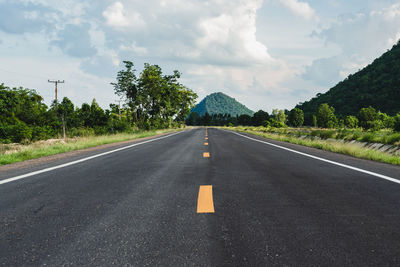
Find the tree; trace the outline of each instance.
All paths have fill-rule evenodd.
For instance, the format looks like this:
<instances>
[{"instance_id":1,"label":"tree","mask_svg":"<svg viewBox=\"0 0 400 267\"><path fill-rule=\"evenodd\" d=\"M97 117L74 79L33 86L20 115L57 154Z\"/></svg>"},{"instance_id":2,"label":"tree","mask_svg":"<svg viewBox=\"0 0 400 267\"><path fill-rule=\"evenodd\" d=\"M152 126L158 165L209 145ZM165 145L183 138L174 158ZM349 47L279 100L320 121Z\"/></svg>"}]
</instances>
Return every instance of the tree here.
<instances>
[{"instance_id":1,"label":"tree","mask_svg":"<svg viewBox=\"0 0 400 267\"><path fill-rule=\"evenodd\" d=\"M263 125L265 121L269 120L269 116L270 117L268 113L262 110L260 110L253 114L252 121L252 125L257 126L261 126Z\"/></svg>"},{"instance_id":2,"label":"tree","mask_svg":"<svg viewBox=\"0 0 400 267\"><path fill-rule=\"evenodd\" d=\"M357 117L350 115L348 117L347 115L344 121L345 127L350 128L357 128L359 123L358 119L357 118Z\"/></svg>"},{"instance_id":3,"label":"tree","mask_svg":"<svg viewBox=\"0 0 400 267\"><path fill-rule=\"evenodd\" d=\"M252 118L251 116L246 114L241 114L243 115L238 116L238 121L239 125L246 126L252 125L251 124Z\"/></svg>"},{"instance_id":4,"label":"tree","mask_svg":"<svg viewBox=\"0 0 400 267\"><path fill-rule=\"evenodd\" d=\"M284 124L286 123L287 117L284 111L285 110L273 109L272 113L272 117L278 122Z\"/></svg>"},{"instance_id":5,"label":"tree","mask_svg":"<svg viewBox=\"0 0 400 267\"><path fill-rule=\"evenodd\" d=\"M137 78L133 67L133 63L129 61L124 61L126 69L118 72L117 77L117 82L112 84L116 93L124 96L133 114L135 124L140 128L166 128L172 125L173 120L182 124L194 105L197 94L188 88L178 82L181 75L179 71L175 70L172 75L163 75L162 69L157 65L144 64L144 69Z\"/></svg>"},{"instance_id":6,"label":"tree","mask_svg":"<svg viewBox=\"0 0 400 267\"><path fill-rule=\"evenodd\" d=\"M299 127L303 125L304 121L304 115L302 110L298 108L294 108L289 112L288 121L289 125L296 127Z\"/></svg>"},{"instance_id":7,"label":"tree","mask_svg":"<svg viewBox=\"0 0 400 267\"><path fill-rule=\"evenodd\" d=\"M200 117L197 112L191 112L186 120L186 124L188 125L195 126L200 124Z\"/></svg>"},{"instance_id":8,"label":"tree","mask_svg":"<svg viewBox=\"0 0 400 267\"><path fill-rule=\"evenodd\" d=\"M337 124L338 121L334 113L335 111L335 109L334 108L329 106L328 104L324 103L325 104L321 104L318 110L317 117L317 122L319 127L326 128L334 128Z\"/></svg>"},{"instance_id":9,"label":"tree","mask_svg":"<svg viewBox=\"0 0 400 267\"><path fill-rule=\"evenodd\" d=\"M114 90L117 95L125 97L126 101L132 112L134 116L134 121L138 123L139 117L138 119L138 114L140 114L139 107L140 109L140 98L138 92L137 78L135 73L134 64L130 61L123 61L126 69L118 72L117 77L117 82L110 84L114 86Z\"/></svg>"},{"instance_id":10,"label":"tree","mask_svg":"<svg viewBox=\"0 0 400 267\"><path fill-rule=\"evenodd\" d=\"M364 128L365 129L369 129L374 128L375 121L378 119L378 115L376 111L373 107L369 106L368 108L362 108L359 112L358 117L360 126Z\"/></svg>"}]
</instances>

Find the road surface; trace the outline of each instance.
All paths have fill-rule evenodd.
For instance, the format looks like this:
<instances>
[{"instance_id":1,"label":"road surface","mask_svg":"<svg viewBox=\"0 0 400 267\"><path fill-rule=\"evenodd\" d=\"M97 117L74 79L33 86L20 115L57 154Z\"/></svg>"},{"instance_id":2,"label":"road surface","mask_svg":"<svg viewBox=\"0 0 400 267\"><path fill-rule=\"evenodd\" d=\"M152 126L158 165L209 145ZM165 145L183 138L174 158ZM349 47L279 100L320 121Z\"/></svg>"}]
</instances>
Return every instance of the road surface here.
<instances>
[{"instance_id":1,"label":"road surface","mask_svg":"<svg viewBox=\"0 0 400 267\"><path fill-rule=\"evenodd\" d=\"M186 131L114 151L87 159L84 155L31 167L0 173L0 264L6 266L37 265L58 266L65 265L122 266L328 266L375 266L400 265L400 183L400 168L295 145L272 141L252 136L253 140L224 130L199 128Z\"/></svg>"}]
</instances>

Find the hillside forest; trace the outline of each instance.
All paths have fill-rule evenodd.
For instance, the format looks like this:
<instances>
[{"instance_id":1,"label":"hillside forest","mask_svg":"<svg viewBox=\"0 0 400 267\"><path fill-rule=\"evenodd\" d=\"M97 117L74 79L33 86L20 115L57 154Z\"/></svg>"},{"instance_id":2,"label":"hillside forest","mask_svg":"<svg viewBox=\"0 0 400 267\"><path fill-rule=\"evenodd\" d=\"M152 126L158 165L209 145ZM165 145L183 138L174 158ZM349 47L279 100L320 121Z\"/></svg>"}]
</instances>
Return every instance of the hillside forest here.
<instances>
[{"instance_id":1,"label":"hillside forest","mask_svg":"<svg viewBox=\"0 0 400 267\"><path fill-rule=\"evenodd\" d=\"M357 116L359 112L362 108L366 108L370 106L388 115L393 116L400 112L400 40L393 48L385 53L371 64L354 74L350 75L343 81L339 83L324 94L318 94L310 100L303 103L299 103L296 107L304 110L305 121L306 125L313 125L313 117L317 112L320 105L326 103L335 109L336 115L339 119L345 119L347 115Z\"/></svg>"}]
</instances>

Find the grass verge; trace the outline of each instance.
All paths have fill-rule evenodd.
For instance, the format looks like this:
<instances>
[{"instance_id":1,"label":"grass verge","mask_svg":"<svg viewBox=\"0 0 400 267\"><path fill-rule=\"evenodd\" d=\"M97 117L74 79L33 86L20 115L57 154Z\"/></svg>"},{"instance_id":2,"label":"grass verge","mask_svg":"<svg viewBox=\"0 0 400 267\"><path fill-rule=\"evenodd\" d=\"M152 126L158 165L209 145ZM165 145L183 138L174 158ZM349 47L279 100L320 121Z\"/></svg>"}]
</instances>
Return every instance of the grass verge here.
<instances>
[{"instance_id":1,"label":"grass verge","mask_svg":"<svg viewBox=\"0 0 400 267\"><path fill-rule=\"evenodd\" d=\"M73 138L64 140L60 139L53 140L41 141L26 145L2 145L0 152L0 166L17 162L63 153L97 146L101 145L114 143L152 136L165 133L179 131L179 129L167 129L163 130L146 131L133 133L123 133L111 135L94 136Z\"/></svg>"},{"instance_id":2,"label":"grass verge","mask_svg":"<svg viewBox=\"0 0 400 267\"><path fill-rule=\"evenodd\" d=\"M321 140L301 139L296 137L262 132L241 127L223 127L224 129L231 130L244 133L248 133L263 137L274 140L286 142L310 147L343 154L348 155L359 158L376 161L387 163L395 165L400 165L400 157L396 156L386 153L358 146L353 144L345 143L339 141L327 140Z\"/></svg>"}]
</instances>

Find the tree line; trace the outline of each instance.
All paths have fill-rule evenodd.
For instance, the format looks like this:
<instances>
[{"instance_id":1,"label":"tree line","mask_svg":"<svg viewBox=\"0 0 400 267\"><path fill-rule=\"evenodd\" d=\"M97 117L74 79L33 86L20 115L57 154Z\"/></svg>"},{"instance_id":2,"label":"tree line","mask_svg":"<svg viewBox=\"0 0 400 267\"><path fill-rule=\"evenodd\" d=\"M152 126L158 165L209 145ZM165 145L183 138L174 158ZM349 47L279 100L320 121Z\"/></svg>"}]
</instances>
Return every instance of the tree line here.
<instances>
[{"instance_id":1,"label":"tree line","mask_svg":"<svg viewBox=\"0 0 400 267\"><path fill-rule=\"evenodd\" d=\"M205 113L202 117L196 112L191 112L186 120L186 124L196 126L202 125L207 126L236 126L240 125L245 126L285 127L287 125L298 127L303 125L304 120L304 116L302 110L296 108L291 111L284 110L274 109L270 115L267 111L260 110L256 112L252 116L245 114L235 116L231 116L230 114L211 114Z\"/></svg>"},{"instance_id":2,"label":"tree line","mask_svg":"<svg viewBox=\"0 0 400 267\"><path fill-rule=\"evenodd\" d=\"M49 107L44 102L44 98L34 90L23 88L11 88L0 83L0 143L11 143L28 142L58 137L62 136L64 127L67 137L109 134L182 126L195 101L197 95L191 90L179 83L180 74L177 70L171 75L164 75L160 67L156 65L145 64L143 71L137 77L131 61L124 61L125 70L118 72L116 82L112 83L115 93L124 98L125 102L122 108L115 104L109 104L109 109L102 109L94 98L90 104L84 102L80 107L73 104L71 100L65 97L57 104L54 100Z\"/></svg>"},{"instance_id":3,"label":"tree line","mask_svg":"<svg viewBox=\"0 0 400 267\"><path fill-rule=\"evenodd\" d=\"M278 128L290 126L295 127L303 126L304 122L304 113L300 108L295 108L291 110L284 110L274 109L270 115L267 111L260 110L251 116L245 114L233 117L228 114L207 114L200 116L195 112L190 113L185 124L192 125L219 126L255 126L274 127ZM312 123L306 125L310 126L324 128L362 128L366 130L371 130L376 131L382 129L392 129L396 131L400 131L400 113L394 116L389 116L388 114L378 111L372 107L363 108L358 112L357 116L349 115L339 119L335 114L335 109L326 103L324 103L319 106L317 113L312 115Z\"/></svg>"}]
</instances>

